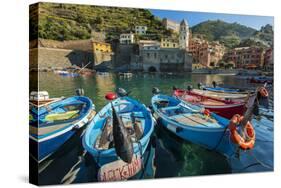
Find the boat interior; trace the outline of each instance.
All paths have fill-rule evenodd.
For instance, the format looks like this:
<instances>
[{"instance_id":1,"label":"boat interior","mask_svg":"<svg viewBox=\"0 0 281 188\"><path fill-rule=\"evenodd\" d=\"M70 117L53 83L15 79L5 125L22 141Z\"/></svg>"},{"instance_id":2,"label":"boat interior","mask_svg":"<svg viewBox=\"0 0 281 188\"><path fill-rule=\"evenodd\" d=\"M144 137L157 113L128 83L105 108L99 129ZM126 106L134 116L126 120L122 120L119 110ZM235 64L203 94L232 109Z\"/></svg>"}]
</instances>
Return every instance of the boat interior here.
<instances>
[{"instance_id":1,"label":"boat interior","mask_svg":"<svg viewBox=\"0 0 281 188\"><path fill-rule=\"evenodd\" d=\"M128 112L126 113L119 114L119 115L123 123L132 142L137 142L142 138L144 134L144 130L145 120L143 117L142 112L138 112L130 113L132 112ZM112 118L111 116L107 116L104 120L104 123L103 128L101 133L94 144L95 149L104 150L109 149L114 147L113 131Z\"/></svg>"},{"instance_id":2,"label":"boat interior","mask_svg":"<svg viewBox=\"0 0 281 188\"><path fill-rule=\"evenodd\" d=\"M202 105L218 106L222 106L226 105L226 103L222 101L209 98L209 97L198 96L192 95L185 95L181 98L184 100L188 102L194 103L198 103Z\"/></svg>"},{"instance_id":3,"label":"boat interior","mask_svg":"<svg viewBox=\"0 0 281 188\"><path fill-rule=\"evenodd\" d=\"M171 120L186 126L207 127L212 128L219 128L223 126L218 122L218 120L210 116L204 115L200 110L189 108L189 107L178 102L178 103L171 101L163 99L162 101L162 99L155 102L160 112L167 116Z\"/></svg>"}]
</instances>

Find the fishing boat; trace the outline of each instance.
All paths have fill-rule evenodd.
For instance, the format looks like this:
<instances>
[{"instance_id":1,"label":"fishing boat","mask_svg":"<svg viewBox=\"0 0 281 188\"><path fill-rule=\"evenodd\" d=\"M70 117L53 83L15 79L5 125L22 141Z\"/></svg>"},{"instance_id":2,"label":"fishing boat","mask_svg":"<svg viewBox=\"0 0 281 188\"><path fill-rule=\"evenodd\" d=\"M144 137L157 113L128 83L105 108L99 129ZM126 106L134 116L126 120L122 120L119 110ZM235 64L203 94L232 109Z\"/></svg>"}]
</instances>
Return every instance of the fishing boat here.
<instances>
[{"instance_id":1,"label":"fishing boat","mask_svg":"<svg viewBox=\"0 0 281 188\"><path fill-rule=\"evenodd\" d=\"M80 75L78 73L66 71L67 70L57 70L59 71L55 71L55 73L61 76L72 77L77 77Z\"/></svg>"},{"instance_id":2,"label":"fishing boat","mask_svg":"<svg viewBox=\"0 0 281 188\"><path fill-rule=\"evenodd\" d=\"M114 93L108 93L105 98L110 101L110 102L101 109L94 118L92 122L88 126L83 139L83 145L84 147L94 159L99 168L98 177L98 181L114 181L127 179L137 174L141 170L143 161L142 157L148 146L154 127L154 122L151 114L148 108L143 104L127 96ZM117 172L113 177L112 172Z\"/></svg>"},{"instance_id":3,"label":"fishing boat","mask_svg":"<svg viewBox=\"0 0 281 188\"><path fill-rule=\"evenodd\" d=\"M225 93L242 94L252 94L256 91L252 90L244 89L232 87L224 87L218 86L216 82L214 81L213 81L211 86L202 85L201 83L198 84L198 88L201 89L209 91Z\"/></svg>"},{"instance_id":4,"label":"fishing boat","mask_svg":"<svg viewBox=\"0 0 281 188\"><path fill-rule=\"evenodd\" d=\"M30 124L29 128L30 132L29 136L30 142L30 147L31 155L36 161L41 162L50 156L56 151L82 127L90 121L95 114L94 110L94 106L89 98L82 96L76 96L39 104L39 106L30 102L30 113L29 118Z\"/></svg>"},{"instance_id":5,"label":"fishing boat","mask_svg":"<svg viewBox=\"0 0 281 188\"><path fill-rule=\"evenodd\" d=\"M253 77L249 78L250 83L259 83L266 84L264 83L271 84L273 83L273 78L272 77L264 76L255 76L257 77Z\"/></svg>"},{"instance_id":6,"label":"fishing boat","mask_svg":"<svg viewBox=\"0 0 281 188\"><path fill-rule=\"evenodd\" d=\"M234 101L226 99L221 99L200 94L193 92L190 88L189 90L177 89L175 88L173 91L173 95L184 102L186 102L191 103L195 105L199 105L219 115L228 119L232 118L235 114L243 115L246 110L246 105L247 100L239 102Z\"/></svg>"},{"instance_id":7,"label":"fishing boat","mask_svg":"<svg viewBox=\"0 0 281 188\"><path fill-rule=\"evenodd\" d=\"M30 94L29 103L31 107L36 107L36 108L40 107L44 105L47 105L51 103L56 102L63 99L65 97L53 98L49 98L49 93L46 91L32 91Z\"/></svg>"},{"instance_id":8,"label":"fishing boat","mask_svg":"<svg viewBox=\"0 0 281 188\"><path fill-rule=\"evenodd\" d=\"M179 137L210 150L219 152L226 156L230 156L237 151L237 148L244 150L252 149L254 147L255 139L255 132L253 127L249 121L246 121L246 125L244 129L237 125L244 119L239 115L234 115L232 119L229 120L198 106L183 102L177 98L161 94L157 94L153 95L151 102L155 118L157 118L159 125L164 127ZM238 129L248 136L246 140L238 133Z\"/></svg>"}]
</instances>

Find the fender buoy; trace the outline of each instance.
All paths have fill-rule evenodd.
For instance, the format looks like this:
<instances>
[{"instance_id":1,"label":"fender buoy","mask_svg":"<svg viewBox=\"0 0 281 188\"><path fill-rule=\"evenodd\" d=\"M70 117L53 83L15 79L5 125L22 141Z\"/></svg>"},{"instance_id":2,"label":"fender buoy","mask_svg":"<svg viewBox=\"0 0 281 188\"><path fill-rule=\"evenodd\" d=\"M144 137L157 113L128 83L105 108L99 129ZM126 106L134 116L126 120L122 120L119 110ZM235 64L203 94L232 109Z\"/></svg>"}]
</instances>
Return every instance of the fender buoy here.
<instances>
[{"instance_id":1,"label":"fender buoy","mask_svg":"<svg viewBox=\"0 0 281 188\"><path fill-rule=\"evenodd\" d=\"M203 112L204 115L209 117L210 115L210 111L208 109L204 109Z\"/></svg>"},{"instance_id":2,"label":"fender buoy","mask_svg":"<svg viewBox=\"0 0 281 188\"><path fill-rule=\"evenodd\" d=\"M265 87L261 87L259 90L260 93L262 97L268 97L269 95L267 89Z\"/></svg>"},{"instance_id":3,"label":"fender buoy","mask_svg":"<svg viewBox=\"0 0 281 188\"><path fill-rule=\"evenodd\" d=\"M110 92L106 94L105 98L108 100L113 100L117 98L118 98L116 93L112 92Z\"/></svg>"},{"instance_id":4,"label":"fender buoy","mask_svg":"<svg viewBox=\"0 0 281 188\"><path fill-rule=\"evenodd\" d=\"M244 150L248 150L253 148L255 143L255 131L251 123L248 121L246 125L243 130L246 138L242 137L238 132L237 127L239 124L244 118L244 117L237 114L235 115L234 115L230 121L229 127L231 140L236 144L238 144L240 148Z\"/></svg>"}]
</instances>

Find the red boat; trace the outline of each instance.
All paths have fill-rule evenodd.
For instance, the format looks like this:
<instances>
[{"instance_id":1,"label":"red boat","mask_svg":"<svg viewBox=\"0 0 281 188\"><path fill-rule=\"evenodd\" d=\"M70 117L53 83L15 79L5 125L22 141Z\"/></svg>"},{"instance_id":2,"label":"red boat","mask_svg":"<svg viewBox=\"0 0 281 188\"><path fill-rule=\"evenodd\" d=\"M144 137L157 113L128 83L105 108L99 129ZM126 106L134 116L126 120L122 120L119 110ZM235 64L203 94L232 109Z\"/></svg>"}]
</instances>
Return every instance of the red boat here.
<instances>
[{"instance_id":1,"label":"red boat","mask_svg":"<svg viewBox=\"0 0 281 188\"><path fill-rule=\"evenodd\" d=\"M175 89L173 92L173 96L177 97L183 101L185 101L196 105L200 105L204 107L206 109L228 119L232 118L235 114L243 115L246 110L245 102L239 102L237 101L220 99L212 97L201 95L190 90Z\"/></svg>"}]
</instances>

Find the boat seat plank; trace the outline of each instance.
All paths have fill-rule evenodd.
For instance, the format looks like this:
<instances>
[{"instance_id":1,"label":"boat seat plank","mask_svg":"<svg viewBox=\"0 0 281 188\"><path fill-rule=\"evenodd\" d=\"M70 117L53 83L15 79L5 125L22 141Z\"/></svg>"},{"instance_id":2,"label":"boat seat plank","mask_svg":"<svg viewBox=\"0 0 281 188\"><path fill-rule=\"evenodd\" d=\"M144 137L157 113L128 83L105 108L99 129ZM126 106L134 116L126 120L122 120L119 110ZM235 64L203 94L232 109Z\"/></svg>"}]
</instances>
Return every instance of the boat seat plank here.
<instances>
[{"instance_id":1,"label":"boat seat plank","mask_svg":"<svg viewBox=\"0 0 281 188\"><path fill-rule=\"evenodd\" d=\"M194 126L211 127L221 127L217 121L213 118L205 116L201 114L197 113L198 114L185 114L174 116L173 119L179 123L189 126Z\"/></svg>"}]
</instances>

